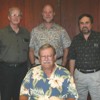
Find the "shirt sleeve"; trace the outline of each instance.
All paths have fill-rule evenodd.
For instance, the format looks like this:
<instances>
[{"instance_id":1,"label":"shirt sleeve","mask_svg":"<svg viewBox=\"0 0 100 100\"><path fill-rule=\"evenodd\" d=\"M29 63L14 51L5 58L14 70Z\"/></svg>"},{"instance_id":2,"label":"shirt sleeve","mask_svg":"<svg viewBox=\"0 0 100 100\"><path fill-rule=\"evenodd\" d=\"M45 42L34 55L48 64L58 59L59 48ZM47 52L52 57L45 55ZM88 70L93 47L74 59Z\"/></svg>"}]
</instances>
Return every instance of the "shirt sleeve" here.
<instances>
[{"instance_id":1,"label":"shirt sleeve","mask_svg":"<svg viewBox=\"0 0 100 100\"><path fill-rule=\"evenodd\" d=\"M68 48L70 46L71 42L71 40L66 30L64 29L62 29L62 31L61 35L62 35L61 39L63 44L63 48Z\"/></svg>"},{"instance_id":2,"label":"shirt sleeve","mask_svg":"<svg viewBox=\"0 0 100 100\"><path fill-rule=\"evenodd\" d=\"M64 97L62 98L75 98L75 100L78 100L78 95L75 84L73 80L73 77L69 75L67 79L65 80L64 89Z\"/></svg>"},{"instance_id":3,"label":"shirt sleeve","mask_svg":"<svg viewBox=\"0 0 100 100\"><path fill-rule=\"evenodd\" d=\"M34 47L35 43L34 40L35 42L35 36L34 29L33 29L30 36L30 42L29 46L30 48L34 48L35 46Z\"/></svg>"},{"instance_id":4,"label":"shirt sleeve","mask_svg":"<svg viewBox=\"0 0 100 100\"><path fill-rule=\"evenodd\" d=\"M71 97L75 98L77 100L78 98L78 94L76 88L76 84L75 86L74 80L72 76L71 77L70 75L69 80L68 93L68 98Z\"/></svg>"},{"instance_id":5,"label":"shirt sleeve","mask_svg":"<svg viewBox=\"0 0 100 100\"><path fill-rule=\"evenodd\" d=\"M30 69L23 80L22 85L21 83L20 93L20 97L22 95L30 97L28 96L30 96L29 92L30 88L30 83L31 73L32 73Z\"/></svg>"},{"instance_id":6,"label":"shirt sleeve","mask_svg":"<svg viewBox=\"0 0 100 100\"><path fill-rule=\"evenodd\" d=\"M75 40L73 40L70 47L69 46L69 51L68 58L70 59L74 59L75 61L77 54L76 56L76 52L75 47L76 49L75 44Z\"/></svg>"}]
</instances>

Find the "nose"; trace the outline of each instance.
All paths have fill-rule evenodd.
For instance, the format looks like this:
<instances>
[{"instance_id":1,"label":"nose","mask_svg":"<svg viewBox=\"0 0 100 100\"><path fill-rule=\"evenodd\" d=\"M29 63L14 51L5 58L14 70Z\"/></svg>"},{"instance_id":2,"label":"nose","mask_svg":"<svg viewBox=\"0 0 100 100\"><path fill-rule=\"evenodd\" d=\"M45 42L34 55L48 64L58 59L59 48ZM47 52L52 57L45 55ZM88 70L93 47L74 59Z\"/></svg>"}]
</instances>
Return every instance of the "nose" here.
<instances>
[{"instance_id":1,"label":"nose","mask_svg":"<svg viewBox=\"0 0 100 100\"><path fill-rule=\"evenodd\" d=\"M46 16L50 16L50 13L48 12L46 12Z\"/></svg>"},{"instance_id":2,"label":"nose","mask_svg":"<svg viewBox=\"0 0 100 100\"><path fill-rule=\"evenodd\" d=\"M45 60L48 60L48 56L45 56Z\"/></svg>"}]
</instances>

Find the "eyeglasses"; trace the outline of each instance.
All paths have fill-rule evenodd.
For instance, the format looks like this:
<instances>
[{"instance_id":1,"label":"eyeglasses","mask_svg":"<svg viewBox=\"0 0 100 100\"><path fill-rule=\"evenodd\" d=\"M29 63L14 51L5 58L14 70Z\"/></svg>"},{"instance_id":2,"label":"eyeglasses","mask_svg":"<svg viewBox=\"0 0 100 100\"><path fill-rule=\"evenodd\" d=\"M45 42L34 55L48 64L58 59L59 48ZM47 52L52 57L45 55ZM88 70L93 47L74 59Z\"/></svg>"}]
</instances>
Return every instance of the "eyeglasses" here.
<instances>
[{"instance_id":1,"label":"eyeglasses","mask_svg":"<svg viewBox=\"0 0 100 100\"><path fill-rule=\"evenodd\" d=\"M48 56L39 56L43 59L48 59L46 58L51 59L55 56L51 55L46 55Z\"/></svg>"},{"instance_id":2,"label":"eyeglasses","mask_svg":"<svg viewBox=\"0 0 100 100\"><path fill-rule=\"evenodd\" d=\"M9 16L14 17L21 17L21 15L17 14L12 14Z\"/></svg>"}]
</instances>

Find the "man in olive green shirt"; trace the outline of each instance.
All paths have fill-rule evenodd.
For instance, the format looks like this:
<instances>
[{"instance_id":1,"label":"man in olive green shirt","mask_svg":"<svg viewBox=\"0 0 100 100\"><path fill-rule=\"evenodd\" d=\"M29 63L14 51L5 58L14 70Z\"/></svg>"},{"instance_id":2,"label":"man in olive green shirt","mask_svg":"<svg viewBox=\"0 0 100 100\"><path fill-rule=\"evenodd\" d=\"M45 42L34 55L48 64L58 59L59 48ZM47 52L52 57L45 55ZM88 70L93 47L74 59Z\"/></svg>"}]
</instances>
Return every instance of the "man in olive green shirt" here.
<instances>
[{"instance_id":1,"label":"man in olive green shirt","mask_svg":"<svg viewBox=\"0 0 100 100\"><path fill-rule=\"evenodd\" d=\"M29 38L30 40L29 32L24 28L20 26L19 25L22 15L22 13L19 8L15 7L9 9L9 13L8 17L9 21L10 22L8 26L1 30L0 31L0 71L1 81L0 79L1 85L1 100L11 100L12 97L13 99L14 100L19 100L19 92L21 83L24 77L25 76L28 69L27 66L28 54Z\"/></svg>"}]
</instances>

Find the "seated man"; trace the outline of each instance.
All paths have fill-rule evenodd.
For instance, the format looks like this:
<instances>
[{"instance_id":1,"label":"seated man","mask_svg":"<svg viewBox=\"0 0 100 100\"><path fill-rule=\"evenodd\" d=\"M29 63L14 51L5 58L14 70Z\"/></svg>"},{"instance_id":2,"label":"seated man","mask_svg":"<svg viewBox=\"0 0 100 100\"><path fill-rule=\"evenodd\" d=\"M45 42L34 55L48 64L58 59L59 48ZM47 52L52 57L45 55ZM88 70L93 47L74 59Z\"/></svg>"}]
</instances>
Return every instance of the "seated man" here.
<instances>
[{"instance_id":1,"label":"seated man","mask_svg":"<svg viewBox=\"0 0 100 100\"><path fill-rule=\"evenodd\" d=\"M35 67L30 69L23 81L21 86L20 95L20 100L76 100L78 99L78 95L76 90L75 85L73 81L73 77L71 77L69 71L65 68L56 64L56 52L54 48L54 47L49 44L44 44L39 50L39 60L41 65L39 65Z\"/></svg>"}]
</instances>

